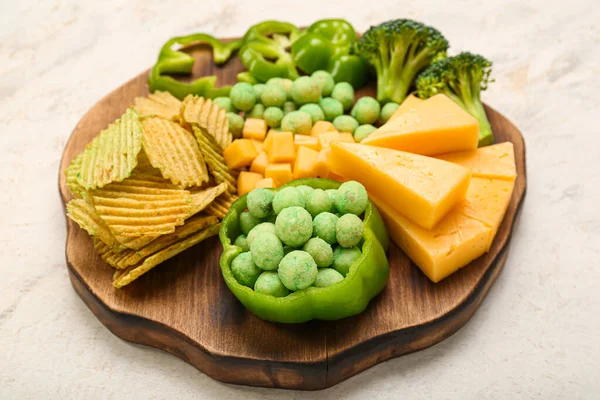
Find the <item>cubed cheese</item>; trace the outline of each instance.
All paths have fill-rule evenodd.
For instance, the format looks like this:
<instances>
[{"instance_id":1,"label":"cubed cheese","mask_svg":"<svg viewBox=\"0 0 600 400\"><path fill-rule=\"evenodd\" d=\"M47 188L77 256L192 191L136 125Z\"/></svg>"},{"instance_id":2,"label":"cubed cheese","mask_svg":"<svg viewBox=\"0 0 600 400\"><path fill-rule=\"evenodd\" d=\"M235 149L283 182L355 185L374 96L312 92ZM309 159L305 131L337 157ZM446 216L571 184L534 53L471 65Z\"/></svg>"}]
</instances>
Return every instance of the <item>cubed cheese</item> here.
<instances>
[{"instance_id":1,"label":"cubed cheese","mask_svg":"<svg viewBox=\"0 0 600 400\"><path fill-rule=\"evenodd\" d=\"M263 152L263 142L258 140L252 139L252 142L256 149L259 154L262 150Z\"/></svg>"},{"instance_id":2,"label":"cubed cheese","mask_svg":"<svg viewBox=\"0 0 600 400\"><path fill-rule=\"evenodd\" d=\"M294 138L294 144L296 149L296 153L298 151L298 147L302 146L307 147L313 150L318 151L320 150L320 144L318 138L316 137L304 135L295 135Z\"/></svg>"},{"instance_id":3,"label":"cubed cheese","mask_svg":"<svg viewBox=\"0 0 600 400\"><path fill-rule=\"evenodd\" d=\"M272 178L265 178L256 182L256 184L255 188L272 188L274 187L274 183Z\"/></svg>"},{"instance_id":4,"label":"cubed cheese","mask_svg":"<svg viewBox=\"0 0 600 400\"><path fill-rule=\"evenodd\" d=\"M293 179L297 179L315 176L315 168L319 154L318 152L309 148L304 146L300 146L297 153L293 169Z\"/></svg>"},{"instance_id":5,"label":"cubed cheese","mask_svg":"<svg viewBox=\"0 0 600 400\"><path fill-rule=\"evenodd\" d=\"M313 136L318 137L320 134L331 131L336 131L336 130L332 123L328 121L317 121L312 128L311 132L311 136Z\"/></svg>"},{"instance_id":6,"label":"cubed cheese","mask_svg":"<svg viewBox=\"0 0 600 400\"><path fill-rule=\"evenodd\" d=\"M343 133L339 133L339 141L351 143L355 143L354 137L353 137L352 133L346 132L341 132Z\"/></svg>"},{"instance_id":7,"label":"cubed cheese","mask_svg":"<svg viewBox=\"0 0 600 400\"><path fill-rule=\"evenodd\" d=\"M275 132L268 136L273 136L269 143L268 147L266 150L268 157L270 163L293 163L295 156L295 151L293 135L291 132Z\"/></svg>"},{"instance_id":8,"label":"cubed cheese","mask_svg":"<svg viewBox=\"0 0 600 400\"><path fill-rule=\"evenodd\" d=\"M225 149L223 154L227 167L231 169L237 169L249 166L258 154L255 147L250 139L236 139Z\"/></svg>"},{"instance_id":9,"label":"cubed cheese","mask_svg":"<svg viewBox=\"0 0 600 400\"><path fill-rule=\"evenodd\" d=\"M241 196L253 190L256 186L257 182L263 179L263 175L257 173L245 171L241 171L238 177L237 184L237 195Z\"/></svg>"},{"instance_id":10,"label":"cubed cheese","mask_svg":"<svg viewBox=\"0 0 600 400\"><path fill-rule=\"evenodd\" d=\"M260 141L264 141L267 131L268 127L265 120L256 118L249 118L245 120L245 121L242 133L244 138L251 139L255 139Z\"/></svg>"},{"instance_id":11,"label":"cubed cheese","mask_svg":"<svg viewBox=\"0 0 600 400\"><path fill-rule=\"evenodd\" d=\"M321 149L325 149L330 147L330 143L334 141L340 141L340 133L336 131L331 131L320 134L318 137Z\"/></svg>"},{"instance_id":12,"label":"cubed cheese","mask_svg":"<svg viewBox=\"0 0 600 400\"><path fill-rule=\"evenodd\" d=\"M250 167L250 171L253 172L257 173L264 174L266 166L268 165L268 157L265 151L260 151L257 156L252 162Z\"/></svg>"},{"instance_id":13,"label":"cubed cheese","mask_svg":"<svg viewBox=\"0 0 600 400\"><path fill-rule=\"evenodd\" d=\"M277 163L275 164L270 164L266 167L265 172L265 178L272 178L273 180L274 187L278 187L292 180L292 168L291 164L287 163Z\"/></svg>"},{"instance_id":14,"label":"cubed cheese","mask_svg":"<svg viewBox=\"0 0 600 400\"><path fill-rule=\"evenodd\" d=\"M329 146L328 148L321 150L319 153L316 164L314 168L314 177L324 178L328 178L330 173L329 158L331 154L331 149Z\"/></svg>"}]
</instances>

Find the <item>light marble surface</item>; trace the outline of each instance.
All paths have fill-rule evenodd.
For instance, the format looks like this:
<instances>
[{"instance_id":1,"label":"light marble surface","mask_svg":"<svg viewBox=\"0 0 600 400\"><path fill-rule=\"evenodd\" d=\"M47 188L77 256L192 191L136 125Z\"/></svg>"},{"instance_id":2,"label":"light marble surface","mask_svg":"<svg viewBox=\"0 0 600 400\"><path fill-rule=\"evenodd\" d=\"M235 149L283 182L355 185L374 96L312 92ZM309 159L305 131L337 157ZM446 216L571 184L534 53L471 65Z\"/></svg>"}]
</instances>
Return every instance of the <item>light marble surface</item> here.
<instances>
[{"instance_id":1,"label":"light marble surface","mask_svg":"<svg viewBox=\"0 0 600 400\"><path fill-rule=\"evenodd\" d=\"M350 398L505 399L509 398L572 399L600 397L600 271L598 263L600 244L600 132L598 128L600 56L600 14L594 1L429 1L271 1L235 2L231 0L190 2L106 1L0 1L0 217L0 398L89 398L223 398ZM64 257L65 221L57 190L57 172L61 153L74 125L97 100L152 64L163 41L177 34L202 31L224 36L241 34L250 24L269 17L307 24L320 17L344 16L362 30L377 22L394 17L413 17L438 27L450 39L453 52L466 49L482 53L494 61L494 82L484 99L510 118L523 131L527 145L528 193L505 268L474 318L453 337L427 350L384 363L321 393L288 392L220 384L173 356L119 340L103 327L74 293L68 280Z\"/></svg>"}]
</instances>

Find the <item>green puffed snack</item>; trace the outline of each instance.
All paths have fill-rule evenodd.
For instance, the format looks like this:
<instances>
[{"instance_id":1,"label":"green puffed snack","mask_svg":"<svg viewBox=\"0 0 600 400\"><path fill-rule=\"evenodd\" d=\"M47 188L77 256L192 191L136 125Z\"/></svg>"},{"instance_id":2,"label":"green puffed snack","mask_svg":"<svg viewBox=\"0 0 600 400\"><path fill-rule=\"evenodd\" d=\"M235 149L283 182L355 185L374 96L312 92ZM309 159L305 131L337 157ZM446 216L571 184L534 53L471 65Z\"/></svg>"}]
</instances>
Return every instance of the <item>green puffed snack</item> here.
<instances>
[{"instance_id":1,"label":"green puffed snack","mask_svg":"<svg viewBox=\"0 0 600 400\"><path fill-rule=\"evenodd\" d=\"M363 237L363 230L364 232L363 221L359 217L354 214L343 214L338 220L336 224L336 240L343 248L349 248L357 245Z\"/></svg>"},{"instance_id":2,"label":"green puffed snack","mask_svg":"<svg viewBox=\"0 0 600 400\"><path fill-rule=\"evenodd\" d=\"M273 271L264 271L258 278L255 283L254 288L255 292L273 296L276 297L284 297L288 295L289 291L283 284L279 278L277 272Z\"/></svg>"},{"instance_id":3,"label":"green puffed snack","mask_svg":"<svg viewBox=\"0 0 600 400\"><path fill-rule=\"evenodd\" d=\"M323 268L328 267L332 264L333 260L333 251L330 244L329 244L322 239L317 237L315 237L310 239L304 244L303 249L306 252L310 254L319 268Z\"/></svg>"},{"instance_id":4,"label":"green puffed snack","mask_svg":"<svg viewBox=\"0 0 600 400\"><path fill-rule=\"evenodd\" d=\"M279 108L275 107L268 107L264 112L263 117L265 121L270 128L276 128L280 126L282 120L284 115L283 111Z\"/></svg>"},{"instance_id":5,"label":"green puffed snack","mask_svg":"<svg viewBox=\"0 0 600 400\"><path fill-rule=\"evenodd\" d=\"M232 112L226 112L226 116L229 122L229 129L234 139L241 138L242 136L242 132L244 124L244 120L241 116L236 113Z\"/></svg>"},{"instance_id":6,"label":"green puffed snack","mask_svg":"<svg viewBox=\"0 0 600 400\"><path fill-rule=\"evenodd\" d=\"M379 102L371 96L366 96L359 99L354 106L351 111L351 115L357 120L359 124L372 124L378 120L381 110Z\"/></svg>"},{"instance_id":7,"label":"green puffed snack","mask_svg":"<svg viewBox=\"0 0 600 400\"><path fill-rule=\"evenodd\" d=\"M278 267L280 262L284 256L283 246L279 238L275 234L269 233L264 233L256 236L250 246L250 250L252 257L252 261L260 268L264 270L276 270Z\"/></svg>"},{"instance_id":8,"label":"green puffed snack","mask_svg":"<svg viewBox=\"0 0 600 400\"><path fill-rule=\"evenodd\" d=\"M282 130L292 132L293 134L310 135L312 127L312 120L311 116L307 113L303 111L292 111L285 115L282 120L281 125Z\"/></svg>"},{"instance_id":9,"label":"green puffed snack","mask_svg":"<svg viewBox=\"0 0 600 400\"><path fill-rule=\"evenodd\" d=\"M256 101L255 93L253 87L248 83L242 82L234 84L230 91L230 98L234 107L239 110L245 111L249 111L255 105Z\"/></svg>"},{"instance_id":10,"label":"green puffed snack","mask_svg":"<svg viewBox=\"0 0 600 400\"><path fill-rule=\"evenodd\" d=\"M300 107L299 110L305 112L311 116L311 120L313 125L317 122L319 121L323 121L325 118L324 113L320 106L318 104L312 103L308 103L310 104L305 104Z\"/></svg>"},{"instance_id":11,"label":"green puffed snack","mask_svg":"<svg viewBox=\"0 0 600 400\"><path fill-rule=\"evenodd\" d=\"M275 84L267 84L261 96L261 101L265 107L282 107L287 98L287 94L283 88L279 85Z\"/></svg>"},{"instance_id":12,"label":"green puffed snack","mask_svg":"<svg viewBox=\"0 0 600 400\"><path fill-rule=\"evenodd\" d=\"M325 287L330 286L343 280L344 276L334 269L330 268L323 268L318 270L317 277L314 284L315 287Z\"/></svg>"},{"instance_id":13,"label":"green puffed snack","mask_svg":"<svg viewBox=\"0 0 600 400\"><path fill-rule=\"evenodd\" d=\"M243 234L248 235L249 232L256 226L262 222L261 219L255 217L251 215L248 211L245 211L240 214L240 227Z\"/></svg>"},{"instance_id":14,"label":"green puffed snack","mask_svg":"<svg viewBox=\"0 0 600 400\"><path fill-rule=\"evenodd\" d=\"M368 195L364 186L356 181L349 181L344 183L338 188L335 201L336 208L342 213L351 213L357 215L363 214L368 204Z\"/></svg>"},{"instance_id":15,"label":"green puffed snack","mask_svg":"<svg viewBox=\"0 0 600 400\"><path fill-rule=\"evenodd\" d=\"M333 258L333 268L345 277L348 273L351 265L359 258L361 254L361 250L357 247L345 248L341 247L337 247L334 251Z\"/></svg>"},{"instance_id":16,"label":"green puffed snack","mask_svg":"<svg viewBox=\"0 0 600 400\"><path fill-rule=\"evenodd\" d=\"M272 211L272 203L274 196L273 192L264 188L259 188L253 190L247 194L247 207L250 214L256 218L264 218L268 216Z\"/></svg>"},{"instance_id":17,"label":"green puffed snack","mask_svg":"<svg viewBox=\"0 0 600 400\"><path fill-rule=\"evenodd\" d=\"M381 110L380 117L382 123L386 123L399 107L399 103L389 102L383 106Z\"/></svg>"},{"instance_id":18,"label":"green puffed snack","mask_svg":"<svg viewBox=\"0 0 600 400\"><path fill-rule=\"evenodd\" d=\"M368 124L363 124L365 125L361 125L356 128L353 135L355 142L359 143L367 137L372 133L378 129L372 125Z\"/></svg>"},{"instance_id":19,"label":"green puffed snack","mask_svg":"<svg viewBox=\"0 0 600 400\"><path fill-rule=\"evenodd\" d=\"M296 104L292 101L287 101L283 104L282 111L283 109L283 114L284 116L293 111L296 111L297 109L297 108Z\"/></svg>"},{"instance_id":20,"label":"green puffed snack","mask_svg":"<svg viewBox=\"0 0 600 400\"><path fill-rule=\"evenodd\" d=\"M277 235L284 244L297 248L301 246L311 238L313 229L312 219L309 213L303 207L294 206L283 209L276 218L275 226Z\"/></svg>"},{"instance_id":21,"label":"green puffed snack","mask_svg":"<svg viewBox=\"0 0 600 400\"><path fill-rule=\"evenodd\" d=\"M250 252L246 251L241 253L232 261L231 268L232 273L235 279L241 284L248 287L253 288L256 281L262 272L262 270L256 266L252 259Z\"/></svg>"},{"instance_id":22,"label":"green puffed snack","mask_svg":"<svg viewBox=\"0 0 600 400\"><path fill-rule=\"evenodd\" d=\"M296 187L285 187L280 190L275 196L273 200L273 209L276 215L277 215L285 208L294 206L305 207L305 199L300 190Z\"/></svg>"},{"instance_id":23,"label":"green puffed snack","mask_svg":"<svg viewBox=\"0 0 600 400\"><path fill-rule=\"evenodd\" d=\"M310 77L306 76L302 76L294 81L291 88L291 95L293 100L297 105L301 105L309 103L318 103L321 97L321 89L316 81Z\"/></svg>"},{"instance_id":24,"label":"green puffed snack","mask_svg":"<svg viewBox=\"0 0 600 400\"><path fill-rule=\"evenodd\" d=\"M346 82L338 82L334 87L331 97L339 101L343 106L344 111L349 110L352 106L354 102L354 95L355 97L353 86Z\"/></svg>"},{"instance_id":25,"label":"green puffed snack","mask_svg":"<svg viewBox=\"0 0 600 400\"><path fill-rule=\"evenodd\" d=\"M329 244L333 244L337 243L336 234L336 227L339 217L329 212L322 212L315 217L313 221L313 235L322 239Z\"/></svg>"},{"instance_id":26,"label":"green puffed snack","mask_svg":"<svg viewBox=\"0 0 600 400\"><path fill-rule=\"evenodd\" d=\"M262 93L263 93L266 87L266 84L258 83L260 84L255 84L253 85L253 89L255 96L256 102L260 102L261 100Z\"/></svg>"},{"instance_id":27,"label":"green puffed snack","mask_svg":"<svg viewBox=\"0 0 600 400\"><path fill-rule=\"evenodd\" d=\"M238 246L242 248L242 251L246 252L249 251L249 244L248 244L246 235L242 234L237 237L234 243L237 247Z\"/></svg>"},{"instance_id":28,"label":"green puffed snack","mask_svg":"<svg viewBox=\"0 0 600 400\"><path fill-rule=\"evenodd\" d=\"M263 234L269 233L276 234L276 228L274 224L270 222L264 222L255 226L248 234L246 239L249 247L251 246L255 238Z\"/></svg>"},{"instance_id":29,"label":"green puffed snack","mask_svg":"<svg viewBox=\"0 0 600 400\"><path fill-rule=\"evenodd\" d=\"M335 189L327 189L325 191L329 197L332 203L332 211L333 213L337 212L337 208L335 206L335 199L337 194L337 190Z\"/></svg>"},{"instance_id":30,"label":"green puffed snack","mask_svg":"<svg viewBox=\"0 0 600 400\"><path fill-rule=\"evenodd\" d=\"M227 112L235 112L235 110L229 97L218 97L212 100L214 105L215 104L226 111Z\"/></svg>"},{"instance_id":31,"label":"green puffed snack","mask_svg":"<svg viewBox=\"0 0 600 400\"><path fill-rule=\"evenodd\" d=\"M317 265L311 256L307 252L295 250L285 256L281 262L278 271L279 278L285 287L290 290L295 291L304 289L310 286L315 282L318 272Z\"/></svg>"},{"instance_id":32,"label":"green puffed snack","mask_svg":"<svg viewBox=\"0 0 600 400\"><path fill-rule=\"evenodd\" d=\"M319 214L323 212L329 212L332 207L332 203L330 197L324 190L320 189L314 189L309 195L306 201L306 210L310 213L313 218Z\"/></svg>"},{"instance_id":33,"label":"green puffed snack","mask_svg":"<svg viewBox=\"0 0 600 400\"><path fill-rule=\"evenodd\" d=\"M326 121L333 121L337 117L344 114L344 108L341 102L337 100L330 97L322 98L319 105L323 111L324 115Z\"/></svg>"},{"instance_id":34,"label":"green puffed snack","mask_svg":"<svg viewBox=\"0 0 600 400\"><path fill-rule=\"evenodd\" d=\"M336 129L340 132L346 132L353 133L358 126L358 121L351 116L345 115L340 115L333 120L333 124Z\"/></svg>"},{"instance_id":35,"label":"green puffed snack","mask_svg":"<svg viewBox=\"0 0 600 400\"><path fill-rule=\"evenodd\" d=\"M262 119L265 111L265 106L262 104L258 103L254 105L254 106L250 111L248 115L248 118L253 118Z\"/></svg>"},{"instance_id":36,"label":"green puffed snack","mask_svg":"<svg viewBox=\"0 0 600 400\"><path fill-rule=\"evenodd\" d=\"M311 77L317 84L321 89L321 95L325 97L330 96L332 92L335 85L334 79L331 74L326 71L322 70L317 70L311 74Z\"/></svg>"},{"instance_id":37,"label":"green puffed snack","mask_svg":"<svg viewBox=\"0 0 600 400\"><path fill-rule=\"evenodd\" d=\"M301 186L296 186L296 188L303 196L305 200L305 202L309 194L314 190L313 188L307 185L299 185Z\"/></svg>"}]
</instances>

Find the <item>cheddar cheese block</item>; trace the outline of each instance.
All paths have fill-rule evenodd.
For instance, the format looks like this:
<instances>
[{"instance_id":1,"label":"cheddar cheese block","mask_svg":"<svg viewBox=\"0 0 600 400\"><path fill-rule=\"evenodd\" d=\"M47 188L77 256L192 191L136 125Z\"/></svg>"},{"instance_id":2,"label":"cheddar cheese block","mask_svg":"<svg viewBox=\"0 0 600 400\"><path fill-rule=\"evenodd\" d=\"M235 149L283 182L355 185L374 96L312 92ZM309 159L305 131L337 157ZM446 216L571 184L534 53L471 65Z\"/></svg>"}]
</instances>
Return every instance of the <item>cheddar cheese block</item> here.
<instances>
[{"instance_id":1,"label":"cheddar cheese block","mask_svg":"<svg viewBox=\"0 0 600 400\"><path fill-rule=\"evenodd\" d=\"M244 167L249 166L256 157L257 157L258 153L254 145L250 139L236 139L223 151L223 156L226 164L229 169L238 169Z\"/></svg>"},{"instance_id":2,"label":"cheddar cheese block","mask_svg":"<svg viewBox=\"0 0 600 400\"><path fill-rule=\"evenodd\" d=\"M451 152L470 150L475 150L478 145L479 126L477 120L446 96L439 94L428 99L390 120L362 141L362 144L384 147L418 154L431 156Z\"/></svg>"},{"instance_id":3,"label":"cheddar cheese block","mask_svg":"<svg viewBox=\"0 0 600 400\"><path fill-rule=\"evenodd\" d=\"M505 142L484 147L471 151L457 152L445 154L436 157L436 158L462 165L470 169L473 177L509 180L514 181L517 177L514 153L514 145L510 142Z\"/></svg>"},{"instance_id":4,"label":"cheddar cheese block","mask_svg":"<svg viewBox=\"0 0 600 400\"><path fill-rule=\"evenodd\" d=\"M315 176L315 167L317 163L319 152L304 146L300 146L298 149L297 154L293 168L293 179L297 179L311 177Z\"/></svg>"},{"instance_id":5,"label":"cheddar cheese block","mask_svg":"<svg viewBox=\"0 0 600 400\"><path fill-rule=\"evenodd\" d=\"M459 165L432 158L394 150L354 143L332 142L328 161L331 172L345 178L359 181L366 187L368 192L394 208L397 212L401 213L413 222L427 229L431 228L455 206L464 199L469 184L470 174L468 169Z\"/></svg>"},{"instance_id":6,"label":"cheddar cheese block","mask_svg":"<svg viewBox=\"0 0 600 400\"><path fill-rule=\"evenodd\" d=\"M241 171L238 177L237 183L237 187L238 195L241 196L253 190L256 186L257 182L264 178L262 174L251 172L245 171Z\"/></svg>"},{"instance_id":7,"label":"cheddar cheese block","mask_svg":"<svg viewBox=\"0 0 600 400\"><path fill-rule=\"evenodd\" d=\"M405 99L391 116L390 119L396 118L405 112L409 110L422 103L424 100L419 98L412 94L405 98Z\"/></svg>"},{"instance_id":8,"label":"cheddar cheese block","mask_svg":"<svg viewBox=\"0 0 600 400\"><path fill-rule=\"evenodd\" d=\"M268 157L269 163L292 163L295 158L294 136L292 132L274 132L269 135L270 140L266 150Z\"/></svg>"}]
</instances>

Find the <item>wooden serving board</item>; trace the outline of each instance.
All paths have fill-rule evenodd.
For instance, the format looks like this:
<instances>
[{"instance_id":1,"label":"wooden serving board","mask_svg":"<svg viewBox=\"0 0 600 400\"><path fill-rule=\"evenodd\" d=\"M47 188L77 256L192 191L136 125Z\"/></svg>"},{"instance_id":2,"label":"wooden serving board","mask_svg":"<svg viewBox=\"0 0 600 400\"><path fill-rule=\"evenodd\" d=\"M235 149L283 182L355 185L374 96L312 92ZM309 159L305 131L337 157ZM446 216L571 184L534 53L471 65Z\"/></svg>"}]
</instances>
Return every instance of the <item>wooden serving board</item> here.
<instances>
[{"instance_id":1,"label":"wooden serving board","mask_svg":"<svg viewBox=\"0 0 600 400\"><path fill-rule=\"evenodd\" d=\"M487 106L488 116L498 142L509 141L514 143L518 176L510 206L489 253L476 260L440 283L434 285L393 243L389 250L390 280L384 291L373 300L365 312L357 316L334 322L315 321L297 325L276 324L260 320L242 306L225 285L219 267L221 247L216 237L192 248L158 267L123 289L114 289L111 283L112 269L96 255L91 238L73 222L67 219L66 258L71 282L76 292L101 322L114 334L125 340L162 349L186 361L213 378L224 382L258 386L313 390L332 386L378 363L434 345L453 334L465 324L477 309L506 262L513 227L516 222L526 188L525 149L523 138L517 128L499 113ZM59 187L63 203L71 199L65 183L64 173L70 162L101 130L122 114L135 98L148 94L146 71L100 100L77 124L66 146L60 166ZM197 58L193 76L217 74L219 84L234 83L238 72L244 70L238 58L234 58L221 68L215 67L208 47L197 47L189 51ZM375 94L374 85L360 90L358 95Z\"/></svg>"}]
</instances>

